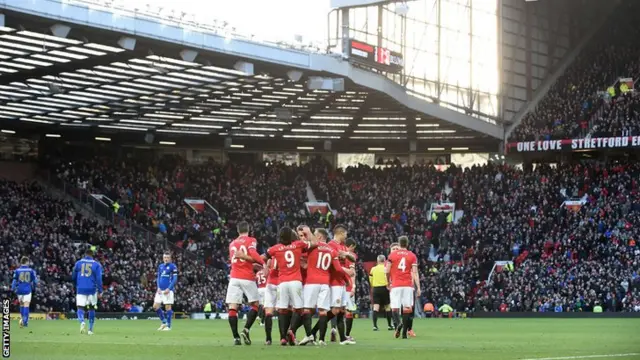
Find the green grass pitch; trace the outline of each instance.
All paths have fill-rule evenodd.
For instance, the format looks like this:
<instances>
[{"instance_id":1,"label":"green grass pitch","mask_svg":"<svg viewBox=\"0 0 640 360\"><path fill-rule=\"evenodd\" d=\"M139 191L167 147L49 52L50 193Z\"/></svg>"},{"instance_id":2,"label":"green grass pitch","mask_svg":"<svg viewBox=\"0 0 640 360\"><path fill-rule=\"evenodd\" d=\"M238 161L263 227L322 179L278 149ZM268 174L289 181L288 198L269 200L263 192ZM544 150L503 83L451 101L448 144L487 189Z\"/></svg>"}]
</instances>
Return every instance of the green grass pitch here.
<instances>
[{"instance_id":1,"label":"green grass pitch","mask_svg":"<svg viewBox=\"0 0 640 360\"><path fill-rule=\"evenodd\" d=\"M253 346L233 346L227 322L223 320L209 321L175 320L172 332L157 332L158 322L150 320L97 321L94 336L80 335L78 322L69 320L51 321L31 320L29 328L19 329L16 321L11 324L11 359L59 360L123 359L140 360L182 359L191 360L201 359L214 360L238 359L243 360L354 360L358 359L375 360L381 359L420 360L432 359L443 360L504 360L561 358L572 359L595 359L597 355L623 360L640 359L640 319L416 319L414 327L418 337L406 340L393 338L392 332L382 329L373 333L370 320L355 320L353 333L358 345L342 346L333 343L326 347L299 347L263 346L264 329L256 325L252 330ZM274 324L274 336L278 325Z\"/></svg>"}]
</instances>

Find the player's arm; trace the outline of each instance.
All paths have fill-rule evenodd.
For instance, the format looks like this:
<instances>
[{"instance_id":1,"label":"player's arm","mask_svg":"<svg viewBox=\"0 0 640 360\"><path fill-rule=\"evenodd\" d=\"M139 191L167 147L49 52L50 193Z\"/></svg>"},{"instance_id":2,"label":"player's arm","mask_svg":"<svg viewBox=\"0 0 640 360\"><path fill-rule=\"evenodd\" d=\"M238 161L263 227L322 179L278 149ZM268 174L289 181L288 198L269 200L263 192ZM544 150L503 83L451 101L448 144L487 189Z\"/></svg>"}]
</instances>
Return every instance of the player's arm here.
<instances>
[{"instance_id":1,"label":"player's arm","mask_svg":"<svg viewBox=\"0 0 640 360\"><path fill-rule=\"evenodd\" d=\"M341 251L340 253L340 257L348 260L352 262L355 262L356 260L355 256L353 254L349 252Z\"/></svg>"},{"instance_id":2,"label":"player's arm","mask_svg":"<svg viewBox=\"0 0 640 360\"><path fill-rule=\"evenodd\" d=\"M14 274L11 286L12 291L14 291L14 293L17 289L19 276L18 271L15 271Z\"/></svg>"},{"instance_id":3,"label":"player's arm","mask_svg":"<svg viewBox=\"0 0 640 360\"><path fill-rule=\"evenodd\" d=\"M261 270L263 273L266 279L267 276L268 277L271 267L272 261L269 257L269 259L266 259L266 255L268 255L266 252L265 254L261 256L267 260L265 260L265 264L262 268Z\"/></svg>"},{"instance_id":4,"label":"player's arm","mask_svg":"<svg viewBox=\"0 0 640 360\"><path fill-rule=\"evenodd\" d=\"M157 271L157 280L156 282L157 286L157 290L158 294L160 292L160 288L161 276L162 272L160 270L160 266L159 264Z\"/></svg>"},{"instance_id":5,"label":"player's arm","mask_svg":"<svg viewBox=\"0 0 640 360\"><path fill-rule=\"evenodd\" d=\"M392 266L391 255L388 260L389 260L385 265L385 275L387 279L387 284L391 284L390 274L391 266Z\"/></svg>"},{"instance_id":6,"label":"player's arm","mask_svg":"<svg viewBox=\"0 0 640 360\"><path fill-rule=\"evenodd\" d=\"M170 291L174 291L174 289L178 279L178 272L177 267L174 266L171 274L170 281L168 288Z\"/></svg>"},{"instance_id":7,"label":"player's arm","mask_svg":"<svg viewBox=\"0 0 640 360\"><path fill-rule=\"evenodd\" d=\"M349 267L344 269L345 274L351 278L355 277L355 268L352 266Z\"/></svg>"},{"instance_id":8,"label":"player's arm","mask_svg":"<svg viewBox=\"0 0 640 360\"><path fill-rule=\"evenodd\" d=\"M369 280L370 288L373 289L373 267L372 267L369 273Z\"/></svg>"},{"instance_id":9,"label":"player's arm","mask_svg":"<svg viewBox=\"0 0 640 360\"><path fill-rule=\"evenodd\" d=\"M79 263L76 263L73 269L72 274L72 281L73 287L76 287L77 283L78 264Z\"/></svg>"},{"instance_id":10,"label":"player's arm","mask_svg":"<svg viewBox=\"0 0 640 360\"><path fill-rule=\"evenodd\" d=\"M415 262L412 266L411 275L412 273L412 278L416 291L416 296L420 296L421 294L421 288L419 276L418 271L418 266Z\"/></svg>"},{"instance_id":11,"label":"player's arm","mask_svg":"<svg viewBox=\"0 0 640 360\"><path fill-rule=\"evenodd\" d=\"M97 288L97 292L99 296L102 296L103 290L103 282L102 278L103 274L102 266L98 263L96 263L96 268L94 272L96 286Z\"/></svg>"},{"instance_id":12,"label":"player's arm","mask_svg":"<svg viewBox=\"0 0 640 360\"><path fill-rule=\"evenodd\" d=\"M343 274L345 276L347 275L344 270L345 270L340 263L338 255L332 258L332 266L339 274Z\"/></svg>"},{"instance_id":13,"label":"player's arm","mask_svg":"<svg viewBox=\"0 0 640 360\"><path fill-rule=\"evenodd\" d=\"M264 265L264 259L257 251L256 246L257 245L253 244L248 247L247 252L248 253L244 253L240 251L236 251L234 255L234 258L254 263L257 263L261 265Z\"/></svg>"}]
</instances>

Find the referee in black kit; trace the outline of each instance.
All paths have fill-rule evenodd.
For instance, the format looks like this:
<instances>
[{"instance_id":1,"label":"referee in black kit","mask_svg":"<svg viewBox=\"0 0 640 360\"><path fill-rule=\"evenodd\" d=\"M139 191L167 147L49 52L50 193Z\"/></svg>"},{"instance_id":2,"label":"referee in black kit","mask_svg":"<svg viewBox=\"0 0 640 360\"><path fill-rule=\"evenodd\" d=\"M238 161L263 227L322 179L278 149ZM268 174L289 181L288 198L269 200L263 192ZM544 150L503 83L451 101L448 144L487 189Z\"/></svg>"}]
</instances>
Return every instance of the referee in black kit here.
<instances>
[{"instance_id":1,"label":"referee in black kit","mask_svg":"<svg viewBox=\"0 0 640 360\"><path fill-rule=\"evenodd\" d=\"M390 298L388 286L387 275L385 271L385 256L380 254L377 258L377 265L371 268L369 276L369 280L372 291L373 309L373 330L378 331L377 321L379 315L387 316L388 330L395 330L391 323Z\"/></svg>"}]
</instances>

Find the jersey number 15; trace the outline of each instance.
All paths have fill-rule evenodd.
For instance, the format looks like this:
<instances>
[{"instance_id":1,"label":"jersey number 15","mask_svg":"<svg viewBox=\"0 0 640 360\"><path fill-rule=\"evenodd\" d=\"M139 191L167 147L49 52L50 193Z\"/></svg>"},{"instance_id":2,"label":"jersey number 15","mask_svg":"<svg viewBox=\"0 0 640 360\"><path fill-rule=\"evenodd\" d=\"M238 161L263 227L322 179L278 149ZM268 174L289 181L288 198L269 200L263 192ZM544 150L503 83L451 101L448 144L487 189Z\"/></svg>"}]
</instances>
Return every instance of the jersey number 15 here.
<instances>
[{"instance_id":1,"label":"jersey number 15","mask_svg":"<svg viewBox=\"0 0 640 360\"><path fill-rule=\"evenodd\" d=\"M92 274L92 265L88 263L82 263L81 266L80 275L83 277L90 277Z\"/></svg>"}]
</instances>

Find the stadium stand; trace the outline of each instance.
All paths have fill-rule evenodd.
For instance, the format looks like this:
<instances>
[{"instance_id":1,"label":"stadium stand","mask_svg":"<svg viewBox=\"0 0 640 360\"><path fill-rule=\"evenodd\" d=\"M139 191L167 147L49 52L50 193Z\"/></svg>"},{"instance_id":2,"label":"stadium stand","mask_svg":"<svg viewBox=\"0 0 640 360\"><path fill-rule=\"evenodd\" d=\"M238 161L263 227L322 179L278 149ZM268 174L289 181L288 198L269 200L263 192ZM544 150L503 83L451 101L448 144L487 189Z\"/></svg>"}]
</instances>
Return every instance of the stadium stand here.
<instances>
[{"instance_id":1,"label":"stadium stand","mask_svg":"<svg viewBox=\"0 0 640 360\"><path fill-rule=\"evenodd\" d=\"M632 14L637 13L640 5L636 2L625 2L616 11L605 26L576 58L574 62L557 81L534 110L526 115L522 122L511 135L513 141L557 139L566 139L589 136L617 136L638 134L638 118L639 112L637 95L632 91L626 91L621 85L620 78L628 78L636 81L640 73L640 48L628 45L639 35L640 30Z\"/></svg>"},{"instance_id":2,"label":"stadium stand","mask_svg":"<svg viewBox=\"0 0 640 360\"><path fill-rule=\"evenodd\" d=\"M235 236L234 223L241 218L252 221L261 250L273 242L278 226L303 223L331 228L336 223L346 223L359 245L358 278L366 279L365 263L384 253L399 234L408 235L420 261L423 303L449 304L458 311L554 311L557 304L565 311L588 311L597 301L608 311L639 311L640 277L637 272L640 250L636 243L638 238L640 199L637 179L640 169L633 161L607 164L588 163L518 169L498 163L464 170L453 166L442 172L428 165L376 167L361 166L338 170L317 159L302 167L229 161L225 164L188 165L178 157L148 161L144 157L106 158L48 160L58 177L74 184L113 195L122 204L116 222L105 226L78 216L70 204L48 197L39 186L2 181L2 196L12 200L2 204L3 249L9 256L14 267L20 254L32 254L43 283L36 300L38 309L72 310L68 277L77 252L75 245L87 243L100 247L99 257L105 265L107 290L101 306L116 311L138 304L148 309L153 294L155 269L165 245L174 250L180 269L178 308L182 310L199 309L205 300L222 302L227 278L227 243ZM337 212L334 218L317 217L304 211L306 180L319 198L329 201ZM453 203L464 213L453 222L442 222L429 215L430 204L445 200ZM219 213L186 211L181 198L196 195L210 201ZM141 238L126 228L135 221L158 233L161 222L167 225L166 236ZM357 287L358 309L364 313L370 308L368 283L365 279ZM496 261L514 261L515 268L498 268L488 282ZM6 264L2 272L5 278L11 274Z\"/></svg>"}]
</instances>

